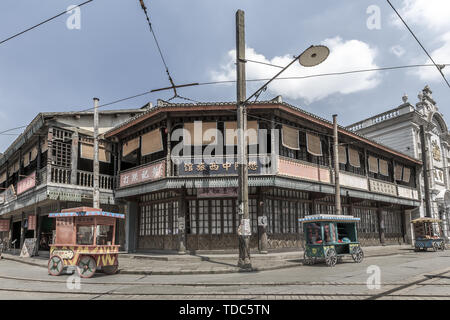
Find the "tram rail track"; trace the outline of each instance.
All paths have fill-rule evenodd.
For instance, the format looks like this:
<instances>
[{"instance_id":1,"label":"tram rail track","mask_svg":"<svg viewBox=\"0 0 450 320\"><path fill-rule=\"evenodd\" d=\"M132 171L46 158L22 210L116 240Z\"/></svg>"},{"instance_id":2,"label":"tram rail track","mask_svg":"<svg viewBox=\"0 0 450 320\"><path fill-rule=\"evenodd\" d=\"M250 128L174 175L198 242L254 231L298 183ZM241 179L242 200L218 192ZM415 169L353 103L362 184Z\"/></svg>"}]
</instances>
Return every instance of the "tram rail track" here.
<instances>
[{"instance_id":1,"label":"tram rail track","mask_svg":"<svg viewBox=\"0 0 450 320\"><path fill-rule=\"evenodd\" d=\"M139 280L132 282L87 282L87 279L83 279L82 285L96 285L139 286L157 286L180 287L222 287L245 286L252 286L256 287L261 286L273 286L271 287L279 286L367 286L367 282L353 282L349 283L343 282L263 282L255 283L257 282L249 283L241 282L237 284L235 283L165 283L143 282L138 282ZM67 280L57 280L25 278L0 275L0 279L21 281L25 281L47 283L67 283ZM381 283L382 286L400 286L409 285L409 283ZM450 286L450 283L429 283L427 284L421 283L416 284L426 286L430 285L445 286ZM428 281L432 279L424 279Z\"/></svg>"},{"instance_id":2,"label":"tram rail track","mask_svg":"<svg viewBox=\"0 0 450 320\"><path fill-rule=\"evenodd\" d=\"M372 300L375 296L376 299L383 298L425 298L429 299L434 298L440 299L449 297L448 295L438 294L384 294L376 295L353 293L296 293L226 293L222 292L216 293L181 293L177 292L169 293L138 293L118 292L111 290L106 292L90 291L72 291L42 290L21 289L13 288L0 288L0 291L5 292L37 293L40 294L53 294L81 296L95 296L91 299L97 299L106 296L131 297L135 296L152 298L150 297L176 297L176 299L180 299L184 297L193 297L207 299L215 298L216 299L263 299L284 298L288 297L292 299L303 299L307 297L320 297L333 298L337 300L341 300L345 298L356 298Z\"/></svg>"}]
</instances>

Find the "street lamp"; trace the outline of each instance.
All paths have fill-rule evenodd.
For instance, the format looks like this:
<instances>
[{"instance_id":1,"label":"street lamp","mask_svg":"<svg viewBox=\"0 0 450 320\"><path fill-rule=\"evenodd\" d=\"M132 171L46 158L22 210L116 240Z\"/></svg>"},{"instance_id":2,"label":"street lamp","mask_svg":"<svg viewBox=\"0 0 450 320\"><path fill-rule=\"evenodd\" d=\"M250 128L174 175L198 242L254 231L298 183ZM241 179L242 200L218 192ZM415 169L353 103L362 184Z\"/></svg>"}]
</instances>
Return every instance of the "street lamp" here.
<instances>
[{"instance_id":1,"label":"street lamp","mask_svg":"<svg viewBox=\"0 0 450 320\"><path fill-rule=\"evenodd\" d=\"M321 45L312 45L307 49L297 56L286 66L272 78L268 81L262 86L254 93L250 97L246 99L244 103L250 102L248 101L255 96L282 73L291 66L294 62L298 60L300 65L307 67L311 67L316 66L326 60L330 52L329 48L325 46Z\"/></svg>"},{"instance_id":2,"label":"street lamp","mask_svg":"<svg viewBox=\"0 0 450 320\"><path fill-rule=\"evenodd\" d=\"M238 231L239 241L239 255L238 266L245 269L252 269L251 263L249 245L251 232L250 227L248 200L248 182L247 159L247 145L245 137L245 132L247 128L247 114L245 106L253 96L259 95L262 90L295 62L298 60L300 64L305 67L310 67L315 66L323 62L328 57L330 50L324 45L311 46L298 56L297 56L285 67L250 96L246 99L245 53L244 16L244 11L238 10L236 13L236 50L237 92L237 110L238 144L238 161L239 165L238 176L238 211L242 218L241 219Z\"/></svg>"}]
</instances>

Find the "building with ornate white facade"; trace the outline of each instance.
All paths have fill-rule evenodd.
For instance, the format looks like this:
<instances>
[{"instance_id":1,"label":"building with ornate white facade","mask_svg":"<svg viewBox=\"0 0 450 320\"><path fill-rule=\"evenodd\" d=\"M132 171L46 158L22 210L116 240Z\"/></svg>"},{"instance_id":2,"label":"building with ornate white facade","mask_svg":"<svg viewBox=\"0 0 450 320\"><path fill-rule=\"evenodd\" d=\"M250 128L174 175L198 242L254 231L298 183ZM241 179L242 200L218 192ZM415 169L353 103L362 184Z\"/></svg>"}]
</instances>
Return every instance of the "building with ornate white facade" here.
<instances>
[{"instance_id":1,"label":"building with ornate white facade","mask_svg":"<svg viewBox=\"0 0 450 320\"><path fill-rule=\"evenodd\" d=\"M422 159L422 148L420 134L420 125L424 127L427 166L431 217L443 219L444 236L450 241L450 172L449 168L450 158L450 136L447 126L429 87L425 86L418 96L419 101L414 105L408 102L408 97L404 95L402 104L395 108L350 125L346 127L351 131L361 134L380 143L418 159ZM422 203L419 209L412 211L412 219L426 216L426 199L424 175L422 170L420 174L420 196ZM396 180L401 179L404 173L399 166L394 168Z\"/></svg>"}]
</instances>

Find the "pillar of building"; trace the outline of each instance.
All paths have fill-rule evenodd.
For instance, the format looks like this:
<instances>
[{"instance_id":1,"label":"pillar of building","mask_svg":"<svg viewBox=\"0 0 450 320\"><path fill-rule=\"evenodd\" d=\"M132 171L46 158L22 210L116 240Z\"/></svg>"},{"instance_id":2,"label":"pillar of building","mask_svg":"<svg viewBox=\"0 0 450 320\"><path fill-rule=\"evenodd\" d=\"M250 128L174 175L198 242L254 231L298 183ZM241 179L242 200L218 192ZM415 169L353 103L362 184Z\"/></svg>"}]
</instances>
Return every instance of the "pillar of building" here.
<instances>
[{"instance_id":1,"label":"pillar of building","mask_svg":"<svg viewBox=\"0 0 450 320\"><path fill-rule=\"evenodd\" d=\"M71 166L70 183L76 185L77 183L77 176L78 164L79 136L78 132L75 130L72 135L71 157Z\"/></svg>"},{"instance_id":2,"label":"pillar of building","mask_svg":"<svg viewBox=\"0 0 450 320\"><path fill-rule=\"evenodd\" d=\"M34 238L36 238L36 244L35 255L38 256L39 254L39 248L41 229L42 219L41 212L41 208L36 206L35 208L36 224L35 230L34 233Z\"/></svg>"},{"instance_id":3,"label":"pillar of building","mask_svg":"<svg viewBox=\"0 0 450 320\"><path fill-rule=\"evenodd\" d=\"M268 253L268 241L266 227L268 226L265 224L259 223L259 217L263 217L265 216L264 211L265 210L264 205L264 195L261 188L259 186L258 191L257 207L258 225L258 245L259 253L266 254ZM265 217L265 220L267 223L267 217Z\"/></svg>"},{"instance_id":4,"label":"pillar of building","mask_svg":"<svg viewBox=\"0 0 450 320\"><path fill-rule=\"evenodd\" d=\"M178 226L178 254L185 254L186 252L186 219L187 211L186 192L186 188L182 188L181 190L181 194L179 199L179 203Z\"/></svg>"},{"instance_id":5,"label":"pillar of building","mask_svg":"<svg viewBox=\"0 0 450 320\"><path fill-rule=\"evenodd\" d=\"M411 215L411 210L404 210L402 217L404 222L403 227L404 239L405 243L410 244L414 243L413 242L411 228L410 224L411 225L410 221L412 220Z\"/></svg>"},{"instance_id":6,"label":"pillar of building","mask_svg":"<svg viewBox=\"0 0 450 320\"><path fill-rule=\"evenodd\" d=\"M377 213L379 228L379 233L380 241L381 245L385 246L385 224L383 212L381 207L380 207L378 208L377 209Z\"/></svg>"},{"instance_id":7,"label":"pillar of building","mask_svg":"<svg viewBox=\"0 0 450 320\"><path fill-rule=\"evenodd\" d=\"M19 248L22 248L24 242L25 236L25 214L23 211L21 214L21 224L20 241Z\"/></svg>"},{"instance_id":8,"label":"pillar of building","mask_svg":"<svg viewBox=\"0 0 450 320\"><path fill-rule=\"evenodd\" d=\"M129 253L135 252L137 248L137 231L138 225L139 207L137 202L131 201L127 201L125 208L126 219L125 234L125 250Z\"/></svg>"}]
</instances>

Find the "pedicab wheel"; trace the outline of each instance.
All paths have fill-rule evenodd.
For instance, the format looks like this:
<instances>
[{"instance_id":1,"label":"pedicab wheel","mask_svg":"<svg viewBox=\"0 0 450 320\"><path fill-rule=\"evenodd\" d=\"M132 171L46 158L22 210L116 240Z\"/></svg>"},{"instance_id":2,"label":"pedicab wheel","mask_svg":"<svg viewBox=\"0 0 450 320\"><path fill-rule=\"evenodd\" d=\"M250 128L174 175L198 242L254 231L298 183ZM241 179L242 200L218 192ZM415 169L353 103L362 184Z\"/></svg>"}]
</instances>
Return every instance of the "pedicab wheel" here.
<instances>
[{"instance_id":1,"label":"pedicab wheel","mask_svg":"<svg viewBox=\"0 0 450 320\"><path fill-rule=\"evenodd\" d=\"M102 269L103 272L108 275L112 275L116 273L118 270L118 265L111 265L109 266L103 266Z\"/></svg>"},{"instance_id":2,"label":"pedicab wheel","mask_svg":"<svg viewBox=\"0 0 450 320\"><path fill-rule=\"evenodd\" d=\"M92 277L95 273L97 267L96 262L94 258L90 256L82 256L79 261L76 269L78 273L81 278L88 278Z\"/></svg>"},{"instance_id":3,"label":"pedicab wheel","mask_svg":"<svg viewBox=\"0 0 450 320\"><path fill-rule=\"evenodd\" d=\"M441 250L444 251L446 249L445 244L444 240L443 242L442 240L440 247Z\"/></svg>"},{"instance_id":4,"label":"pedicab wheel","mask_svg":"<svg viewBox=\"0 0 450 320\"><path fill-rule=\"evenodd\" d=\"M62 272L64 268L64 263L62 259L58 256L54 255L55 256L51 256L48 262L48 271L49 275L55 276L59 276Z\"/></svg>"},{"instance_id":5,"label":"pedicab wheel","mask_svg":"<svg viewBox=\"0 0 450 320\"><path fill-rule=\"evenodd\" d=\"M439 250L440 248L440 244L436 243L438 242L433 242L433 251L435 252Z\"/></svg>"},{"instance_id":6,"label":"pedicab wheel","mask_svg":"<svg viewBox=\"0 0 450 320\"><path fill-rule=\"evenodd\" d=\"M325 261L326 263L329 267L333 267L336 265L337 261L337 255L335 250L333 249L328 249L326 253Z\"/></svg>"},{"instance_id":7,"label":"pedicab wheel","mask_svg":"<svg viewBox=\"0 0 450 320\"><path fill-rule=\"evenodd\" d=\"M361 263L363 261L364 255L363 251L360 246L353 248L352 256L353 260L357 263Z\"/></svg>"},{"instance_id":8,"label":"pedicab wheel","mask_svg":"<svg viewBox=\"0 0 450 320\"><path fill-rule=\"evenodd\" d=\"M315 262L315 257L310 257L307 253L307 251L305 251L304 254L304 259L303 261L305 265L313 265Z\"/></svg>"}]
</instances>

